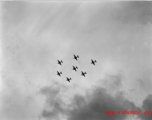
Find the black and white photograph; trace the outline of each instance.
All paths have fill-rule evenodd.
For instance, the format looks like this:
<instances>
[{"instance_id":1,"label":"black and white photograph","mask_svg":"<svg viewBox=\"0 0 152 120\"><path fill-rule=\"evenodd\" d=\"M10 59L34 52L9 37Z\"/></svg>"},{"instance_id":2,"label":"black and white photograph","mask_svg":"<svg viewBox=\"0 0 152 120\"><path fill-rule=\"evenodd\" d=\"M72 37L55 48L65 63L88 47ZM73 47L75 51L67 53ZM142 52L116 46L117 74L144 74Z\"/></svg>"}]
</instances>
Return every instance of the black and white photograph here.
<instances>
[{"instance_id":1,"label":"black and white photograph","mask_svg":"<svg viewBox=\"0 0 152 120\"><path fill-rule=\"evenodd\" d=\"M0 53L0 120L152 120L152 1L143 1L95 0L36 0L13 1L1 0L0 5Z\"/></svg>"}]
</instances>

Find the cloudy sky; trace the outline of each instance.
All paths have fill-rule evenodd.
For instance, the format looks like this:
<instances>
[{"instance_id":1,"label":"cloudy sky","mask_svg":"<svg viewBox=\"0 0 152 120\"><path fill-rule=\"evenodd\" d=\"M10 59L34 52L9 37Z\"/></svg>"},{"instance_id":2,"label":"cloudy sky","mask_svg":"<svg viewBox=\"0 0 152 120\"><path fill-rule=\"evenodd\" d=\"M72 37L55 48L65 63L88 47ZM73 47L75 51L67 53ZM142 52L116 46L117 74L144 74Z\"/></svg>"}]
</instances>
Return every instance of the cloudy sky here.
<instances>
[{"instance_id":1,"label":"cloudy sky","mask_svg":"<svg viewBox=\"0 0 152 120\"><path fill-rule=\"evenodd\" d=\"M127 110L152 111L152 41L152 2L77 2L23 2L7 1L1 2L2 8L2 38L1 47L2 53L0 89L0 119L3 120L152 120L152 115L105 115L105 111L122 111ZM98 61L94 67L91 63L91 59L95 59ZM79 55L78 62L72 58L74 54ZM78 67L77 73L71 69L73 65ZM81 71L87 71L86 77L81 76ZM66 77L70 77L73 79L70 83L66 81ZM63 60L62 66L57 64L57 60ZM57 76L57 71L63 71L61 77Z\"/></svg>"}]
</instances>

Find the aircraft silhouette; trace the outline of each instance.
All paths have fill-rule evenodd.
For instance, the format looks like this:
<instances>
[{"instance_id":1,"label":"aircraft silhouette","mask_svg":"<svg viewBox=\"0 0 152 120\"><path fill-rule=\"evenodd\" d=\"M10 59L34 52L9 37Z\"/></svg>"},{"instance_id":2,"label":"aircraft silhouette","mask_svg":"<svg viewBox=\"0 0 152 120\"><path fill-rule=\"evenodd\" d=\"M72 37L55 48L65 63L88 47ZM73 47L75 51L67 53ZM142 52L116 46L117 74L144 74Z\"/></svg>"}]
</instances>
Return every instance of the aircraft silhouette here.
<instances>
[{"instance_id":1,"label":"aircraft silhouette","mask_svg":"<svg viewBox=\"0 0 152 120\"><path fill-rule=\"evenodd\" d=\"M71 79L72 81L72 79L67 77L67 81L69 81L69 83Z\"/></svg>"},{"instance_id":2,"label":"aircraft silhouette","mask_svg":"<svg viewBox=\"0 0 152 120\"><path fill-rule=\"evenodd\" d=\"M58 72L57 70L57 75L59 75L61 77L62 72Z\"/></svg>"},{"instance_id":3,"label":"aircraft silhouette","mask_svg":"<svg viewBox=\"0 0 152 120\"><path fill-rule=\"evenodd\" d=\"M77 55L78 56L74 55L74 59L76 60L80 57Z\"/></svg>"},{"instance_id":4,"label":"aircraft silhouette","mask_svg":"<svg viewBox=\"0 0 152 120\"><path fill-rule=\"evenodd\" d=\"M63 61L61 60L60 62L58 59L58 64L62 65Z\"/></svg>"},{"instance_id":5,"label":"aircraft silhouette","mask_svg":"<svg viewBox=\"0 0 152 120\"><path fill-rule=\"evenodd\" d=\"M88 73L81 71L83 77L84 76L85 78L85 74L86 74Z\"/></svg>"},{"instance_id":6,"label":"aircraft silhouette","mask_svg":"<svg viewBox=\"0 0 152 120\"><path fill-rule=\"evenodd\" d=\"M77 67L73 66L73 70L75 70L75 71L79 68L76 66Z\"/></svg>"},{"instance_id":7,"label":"aircraft silhouette","mask_svg":"<svg viewBox=\"0 0 152 120\"><path fill-rule=\"evenodd\" d=\"M98 61L94 60L94 62L91 58L91 64L96 65L94 64Z\"/></svg>"}]
</instances>

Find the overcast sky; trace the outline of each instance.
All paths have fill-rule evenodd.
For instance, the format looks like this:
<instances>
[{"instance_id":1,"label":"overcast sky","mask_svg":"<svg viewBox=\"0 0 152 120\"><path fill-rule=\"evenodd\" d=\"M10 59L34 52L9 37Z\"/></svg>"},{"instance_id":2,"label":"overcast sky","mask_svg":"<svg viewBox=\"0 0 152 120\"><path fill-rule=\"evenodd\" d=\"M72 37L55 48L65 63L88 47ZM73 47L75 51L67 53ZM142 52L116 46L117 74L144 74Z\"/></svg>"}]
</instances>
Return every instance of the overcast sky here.
<instances>
[{"instance_id":1,"label":"overcast sky","mask_svg":"<svg viewBox=\"0 0 152 120\"><path fill-rule=\"evenodd\" d=\"M152 120L152 115L146 115L106 115L103 113L107 110L112 111L135 110L144 111L152 110L152 41L152 2L66 2L22 2L8 1L2 2L2 61L2 68L0 86L0 119L3 120L136 120ZM79 56L78 62L72 58L74 54ZM78 67L77 73L71 69L73 65ZM87 71L86 77L81 76L81 71ZM91 59L97 60L95 67L91 63ZM62 66L57 64L57 60L63 60ZM57 76L57 71L63 71L61 77ZM66 77L71 77L72 79L70 83L66 81Z\"/></svg>"}]
</instances>

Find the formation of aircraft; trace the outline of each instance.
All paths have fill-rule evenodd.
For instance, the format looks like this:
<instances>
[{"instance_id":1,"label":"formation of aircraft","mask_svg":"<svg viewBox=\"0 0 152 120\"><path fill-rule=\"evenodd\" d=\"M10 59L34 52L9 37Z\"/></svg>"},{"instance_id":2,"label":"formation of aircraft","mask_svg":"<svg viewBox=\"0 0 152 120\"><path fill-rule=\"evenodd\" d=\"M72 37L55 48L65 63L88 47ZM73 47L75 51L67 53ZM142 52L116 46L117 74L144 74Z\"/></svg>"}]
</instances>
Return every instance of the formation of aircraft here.
<instances>
[{"instance_id":1,"label":"formation of aircraft","mask_svg":"<svg viewBox=\"0 0 152 120\"><path fill-rule=\"evenodd\" d=\"M61 60L60 62L58 59L58 64L62 65L63 61Z\"/></svg>"},{"instance_id":2,"label":"formation of aircraft","mask_svg":"<svg viewBox=\"0 0 152 120\"><path fill-rule=\"evenodd\" d=\"M59 75L61 77L62 72L58 72L57 70L57 75Z\"/></svg>"},{"instance_id":3,"label":"formation of aircraft","mask_svg":"<svg viewBox=\"0 0 152 120\"><path fill-rule=\"evenodd\" d=\"M91 59L91 64L95 65L95 63L98 63L96 62L98 61ZM81 75L85 77L87 73L82 71L81 70ZM77 61L79 57L78 55L74 55L74 59ZM63 61L61 60L57 60L59 65L62 65ZM73 70L76 71L77 71L78 67L77 66L73 66ZM57 75L61 77L62 72L58 72L57 70ZM69 81L73 79L70 79L72 78L66 77L68 82L71 82Z\"/></svg>"},{"instance_id":4,"label":"formation of aircraft","mask_svg":"<svg viewBox=\"0 0 152 120\"><path fill-rule=\"evenodd\" d=\"M98 61L95 60L92 60L91 58L91 64L96 65L94 64Z\"/></svg>"},{"instance_id":5,"label":"formation of aircraft","mask_svg":"<svg viewBox=\"0 0 152 120\"><path fill-rule=\"evenodd\" d=\"M88 73L81 71L82 74L81 75L85 77L85 73L86 74Z\"/></svg>"},{"instance_id":6,"label":"formation of aircraft","mask_svg":"<svg viewBox=\"0 0 152 120\"><path fill-rule=\"evenodd\" d=\"M76 66L77 67L73 66L73 70L77 71L78 67Z\"/></svg>"},{"instance_id":7,"label":"formation of aircraft","mask_svg":"<svg viewBox=\"0 0 152 120\"><path fill-rule=\"evenodd\" d=\"M77 55L78 56L74 55L74 59L76 60L80 57Z\"/></svg>"},{"instance_id":8,"label":"formation of aircraft","mask_svg":"<svg viewBox=\"0 0 152 120\"><path fill-rule=\"evenodd\" d=\"M67 77L67 81L69 81L69 83L71 79L72 81L72 79Z\"/></svg>"}]
</instances>

